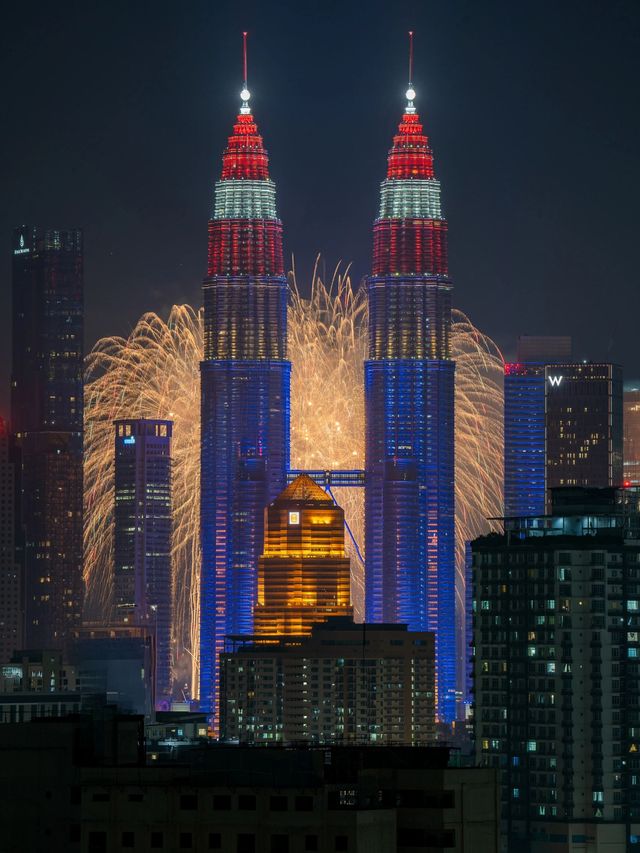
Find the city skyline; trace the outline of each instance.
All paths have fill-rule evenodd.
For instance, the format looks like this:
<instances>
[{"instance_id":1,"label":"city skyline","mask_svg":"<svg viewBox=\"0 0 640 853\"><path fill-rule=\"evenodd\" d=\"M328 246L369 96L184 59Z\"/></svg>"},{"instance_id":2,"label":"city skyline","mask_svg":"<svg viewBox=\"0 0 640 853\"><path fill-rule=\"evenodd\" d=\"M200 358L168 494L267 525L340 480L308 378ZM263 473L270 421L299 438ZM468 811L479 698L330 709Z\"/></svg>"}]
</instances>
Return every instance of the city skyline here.
<instances>
[{"instance_id":1,"label":"city skyline","mask_svg":"<svg viewBox=\"0 0 640 853\"><path fill-rule=\"evenodd\" d=\"M0 800L9 847L97 853L113 849L202 849L257 853L406 853L419 848L479 853L632 853L640 848L640 369L635 320L640 62L640 7L627 0L607 4L455 3L396 10L381 3L235 3L49 5L9 11L0 39L0 96L9 118L0 173L7 186L0 224L8 236L0 267L0 307L8 327L0 342L0 675L0 741L9 771Z\"/></svg>"},{"instance_id":2,"label":"city skyline","mask_svg":"<svg viewBox=\"0 0 640 853\"><path fill-rule=\"evenodd\" d=\"M572 333L577 357L620 362L630 380L640 372L633 352L630 317L614 313L598 283L604 274L616 274L621 300L633 293L634 267L628 232L634 221L633 199L640 175L621 128L632 138L638 121L625 93L638 64L628 51L638 24L628 13L632 5L621 3L606 17L581 9L581 26L576 33L569 10L559 10L550 21L530 7L502 16L503 3L479 15L466 3L457 14L438 9L377 19L356 31L353 5L344 8L344 27L338 32L313 9L305 16L290 16L281 35L266 12L248 7L241 17L224 4L212 17L199 5L190 19L179 19L164 61L151 64L156 78L138 67L132 44L143 23L136 13L126 18L121 60L106 79L81 44L89 18L60 34L83 73L79 86L84 96L95 90L100 107L85 109L81 134L70 136L68 120L79 105L57 102L52 144L45 152L22 120L26 102L18 85L7 92L8 115L16 115L6 142L9 164L5 232L21 221L86 229L88 349L99 335L127 332L145 309L165 310L176 301L195 302L205 261L202 224L216 170L211 153L225 136L225 121L239 82L239 50L231 35L249 27L258 103L272 150L283 221L289 224L284 257L295 251L299 269L307 269L320 249L329 268L341 257L352 262L355 283L368 271L368 225L376 211L375 191L405 74L404 36L409 25L416 28L418 106L426 116L438 150L441 176L447 187L447 213L456 235L451 248L451 266L457 280L465 285L465 310L512 356L513 328L523 333ZM48 56L43 34L17 19L6 29L16 44L30 44L35 69ZM331 70L323 60L303 60L305 47L322 39L331 53L350 44L344 68ZM596 146L607 177L604 190L583 179ZM329 125L340 126L356 106L359 120L348 146L334 138ZM31 74L14 49L2 59L26 87ZM174 73L188 53L189 39L212 43ZM594 307L602 320L592 340L587 335L585 319ZM293 49L288 59L274 62L269 53L286 39ZM180 127L180 140L170 126L166 142L156 132L169 114ZM94 51L109 50L116 33L108 25ZM303 140L317 167L310 174L299 154ZM162 4L154 22L159 33L170 26ZM71 68L63 62L55 73L58 85L68 82ZM598 221L598 241L582 239L590 221ZM154 59L155 47L144 41L136 53ZM368 145L364 158L354 154L361 133ZM598 215L609 208L617 211L615 226ZM128 130L114 146L114 125ZM454 45L466 61L448 56ZM471 157L467 141L471 133L475 144ZM491 175L492 192L486 193L486 176ZM485 34L489 48L478 55ZM593 51L600 44L608 62ZM293 109L296 119L292 128L287 117ZM302 108L311 96L314 110ZM0 274L8 281L7 261ZM105 187L104 175L116 177Z\"/></svg>"}]
</instances>

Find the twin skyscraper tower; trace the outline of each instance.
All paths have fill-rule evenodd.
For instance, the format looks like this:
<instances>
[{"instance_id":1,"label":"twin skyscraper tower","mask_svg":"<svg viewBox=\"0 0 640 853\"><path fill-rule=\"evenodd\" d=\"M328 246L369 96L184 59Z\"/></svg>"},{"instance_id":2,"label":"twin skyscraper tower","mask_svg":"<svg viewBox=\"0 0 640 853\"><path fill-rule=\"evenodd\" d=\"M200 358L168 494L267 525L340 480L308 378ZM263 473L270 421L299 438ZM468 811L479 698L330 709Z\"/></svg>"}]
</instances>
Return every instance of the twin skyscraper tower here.
<instances>
[{"instance_id":1,"label":"twin skyscraper tower","mask_svg":"<svg viewBox=\"0 0 640 853\"><path fill-rule=\"evenodd\" d=\"M447 264L447 224L441 212L439 183L434 176L433 157L413 102L415 94L410 84L405 110L388 157L387 178L382 182L379 214L375 222L372 272L366 281L369 311L369 356L364 368L366 437L365 482L365 561L366 621L408 624L410 630L436 632L437 716L447 722L455 717L456 664L454 470L454 362L450 360L451 288ZM250 107L246 82L241 94L242 105L224 154L221 179L217 182L208 240L208 274L203 284L205 352L201 368L201 531L202 551L200 664L200 697L202 709L216 714L219 677L218 658L228 634L251 634L257 591L257 569L263 543L264 508L286 487L290 453L290 363L287 359L287 280L283 262L282 225L276 211L275 186L269 176L268 157Z\"/></svg>"}]
</instances>

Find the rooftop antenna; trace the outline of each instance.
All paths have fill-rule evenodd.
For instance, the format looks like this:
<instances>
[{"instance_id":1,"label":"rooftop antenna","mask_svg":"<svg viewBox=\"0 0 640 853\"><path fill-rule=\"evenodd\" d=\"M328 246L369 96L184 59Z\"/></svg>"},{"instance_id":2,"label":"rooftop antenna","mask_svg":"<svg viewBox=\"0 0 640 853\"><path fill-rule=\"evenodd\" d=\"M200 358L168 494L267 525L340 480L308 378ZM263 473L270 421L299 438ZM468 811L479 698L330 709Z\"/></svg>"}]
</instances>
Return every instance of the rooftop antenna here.
<instances>
[{"instance_id":1,"label":"rooftop antenna","mask_svg":"<svg viewBox=\"0 0 640 853\"><path fill-rule=\"evenodd\" d=\"M250 114L251 110L249 104L250 94L247 83L248 82L247 65L247 32L243 30L243 87L240 95L242 103L240 110L240 113L244 115Z\"/></svg>"},{"instance_id":2,"label":"rooftop antenna","mask_svg":"<svg viewBox=\"0 0 640 853\"><path fill-rule=\"evenodd\" d=\"M416 111L413 101L415 99L416 95L413 85L413 38L414 34L413 30L408 32L409 40L409 79L408 81L409 85L406 92L407 104L405 112L409 114L415 113Z\"/></svg>"}]
</instances>

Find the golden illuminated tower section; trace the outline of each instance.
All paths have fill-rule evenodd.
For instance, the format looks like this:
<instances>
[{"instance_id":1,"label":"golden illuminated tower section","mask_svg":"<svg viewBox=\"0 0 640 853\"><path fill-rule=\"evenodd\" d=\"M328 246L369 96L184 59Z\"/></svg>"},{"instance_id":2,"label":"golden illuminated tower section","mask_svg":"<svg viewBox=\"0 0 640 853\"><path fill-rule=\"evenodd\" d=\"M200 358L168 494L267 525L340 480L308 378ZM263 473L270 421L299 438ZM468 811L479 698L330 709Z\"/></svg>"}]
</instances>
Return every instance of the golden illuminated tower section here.
<instances>
[{"instance_id":1,"label":"golden illuminated tower section","mask_svg":"<svg viewBox=\"0 0 640 853\"><path fill-rule=\"evenodd\" d=\"M350 563L345 554L344 539L344 511L308 476L303 474L296 478L265 510L264 552L259 561L258 576L258 602L254 610L254 633L258 635L311 635L311 625L324 621L330 616L353 614L350 599Z\"/></svg>"}]
</instances>

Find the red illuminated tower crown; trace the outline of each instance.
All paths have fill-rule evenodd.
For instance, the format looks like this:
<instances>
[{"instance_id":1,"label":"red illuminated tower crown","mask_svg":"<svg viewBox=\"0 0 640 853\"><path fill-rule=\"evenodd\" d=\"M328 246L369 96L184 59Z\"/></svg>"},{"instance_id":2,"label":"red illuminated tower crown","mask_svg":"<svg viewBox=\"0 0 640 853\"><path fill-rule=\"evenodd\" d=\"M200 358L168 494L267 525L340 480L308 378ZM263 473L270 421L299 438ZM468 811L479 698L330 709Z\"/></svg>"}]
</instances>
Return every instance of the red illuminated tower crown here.
<instances>
[{"instance_id":1,"label":"red illuminated tower crown","mask_svg":"<svg viewBox=\"0 0 640 853\"><path fill-rule=\"evenodd\" d=\"M378 276L395 274L447 276L447 224L441 213L439 181L435 180L432 152L412 100L413 90L409 88L407 105L388 157L387 179L381 184L381 201L379 215L374 226L374 242L372 274Z\"/></svg>"},{"instance_id":2,"label":"red illuminated tower crown","mask_svg":"<svg viewBox=\"0 0 640 853\"><path fill-rule=\"evenodd\" d=\"M246 44L245 40L245 79L241 94L241 106L223 155L221 178L215 184L214 203L208 226L208 271L204 286L205 320L205 359L286 360L286 312L287 288L283 257L283 227L276 210L276 186L269 176L268 156L249 105L250 95L246 80Z\"/></svg>"},{"instance_id":3,"label":"red illuminated tower crown","mask_svg":"<svg viewBox=\"0 0 640 853\"><path fill-rule=\"evenodd\" d=\"M284 274L282 242L282 224L276 215L275 186L269 177L267 152L248 103L250 96L245 84L241 94L242 105L224 154L221 180L216 183L214 209L209 224L208 263L208 276L280 276Z\"/></svg>"}]
</instances>

